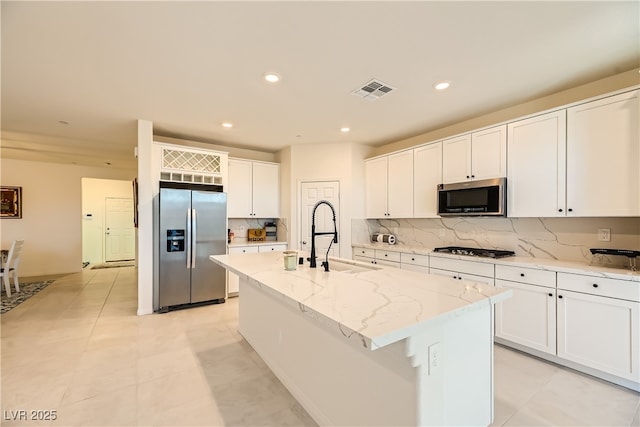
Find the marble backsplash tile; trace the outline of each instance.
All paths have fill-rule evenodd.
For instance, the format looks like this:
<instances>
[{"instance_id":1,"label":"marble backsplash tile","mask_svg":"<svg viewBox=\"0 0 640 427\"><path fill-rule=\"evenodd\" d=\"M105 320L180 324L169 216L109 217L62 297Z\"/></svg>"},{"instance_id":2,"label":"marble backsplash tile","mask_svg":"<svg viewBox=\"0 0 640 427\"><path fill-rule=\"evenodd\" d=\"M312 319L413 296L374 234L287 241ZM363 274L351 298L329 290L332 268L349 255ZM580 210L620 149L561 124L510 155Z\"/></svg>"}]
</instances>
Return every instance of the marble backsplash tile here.
<instances>
[{"instance_id":1,"label":"marble backsplash tile","mask_svg":"<svg viewBox=\"0 0 640 427\"><path fill-rule=\"evenodd\" d=\"M396 234L398 244L429 249L449 245L511 250L515 252L517 256L582 262L615 266L629 265L626 257L613 256L591 255L589 248L611 248L640 250L640 218L632 218L445 218L423 219L382 219L376 220L356 219L352 220L352 240L353 244L369 242L371 234L378 232ZM597 234L599 228L607 228L611 230L611 242L598 241Z\"/></svg>"},{"instance_id":2,"label":"marble backsplash tile","mask_svg":"<svg viewBox=\"0 0 640 427\"><path fill-rule=\"evenodd\" d=\"M288 235L287 223L285 218L270 219L264 218L259 218L255 219L249 218L229 218L228 223L228 227L234 234L234 242L238 243L247 242L247 230L250 228L264 228L264 224L268 222L275 222L277 229L277 241L287 241Z\"/></svg>"}]
</instances>

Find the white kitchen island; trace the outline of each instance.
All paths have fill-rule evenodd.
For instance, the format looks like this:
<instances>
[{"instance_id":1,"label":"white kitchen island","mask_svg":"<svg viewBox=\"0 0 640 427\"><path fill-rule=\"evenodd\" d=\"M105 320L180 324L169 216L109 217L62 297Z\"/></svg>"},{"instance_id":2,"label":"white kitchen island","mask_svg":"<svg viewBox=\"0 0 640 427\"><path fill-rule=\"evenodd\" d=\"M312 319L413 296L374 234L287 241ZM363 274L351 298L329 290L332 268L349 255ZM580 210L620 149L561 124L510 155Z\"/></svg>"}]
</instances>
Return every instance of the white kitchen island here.
<instances>
[{"instance_id":1,"label":"white kitchen island","mask_svg":"<svg viewBox=\"0 0 640 427\"><path fill-rule=\"evenodd\" d=\"M392 268L386 268L345 260L332 260L330 273L320 268L310 269L307 262L294 271L285 271L281 253L254 253L210 256L209 258L240 277L239 331L292 394L320 425L368 426L383 425L489 425L493 419L493 304L509 297L511 291L476 283Z\"/></svg>"}]
</instances>

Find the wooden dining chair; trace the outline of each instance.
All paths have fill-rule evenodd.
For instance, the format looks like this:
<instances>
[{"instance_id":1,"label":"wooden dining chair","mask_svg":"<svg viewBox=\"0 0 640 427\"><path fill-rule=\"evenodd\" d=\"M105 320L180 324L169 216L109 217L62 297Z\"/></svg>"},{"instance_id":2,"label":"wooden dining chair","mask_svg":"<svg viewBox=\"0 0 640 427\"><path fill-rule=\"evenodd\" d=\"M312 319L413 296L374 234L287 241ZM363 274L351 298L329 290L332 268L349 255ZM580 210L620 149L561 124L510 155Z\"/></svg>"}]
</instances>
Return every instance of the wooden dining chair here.
<instances>
[{"instance_id":1,"label":"wooden dining chair","mask_svg":"<svg viewBox=\"0 0 640 427\"><path fill-rule=\"evenodd\" d=\"M25 240L17 240L12 243L11 249L9 251L6 264L0 269L0 275L4 283L7 296L11 296L10 283L10 277L12 274L16 293L20 291L18 277L18 272L17 272L20 259L20 254Z\"/></svg>"}]
</instances>

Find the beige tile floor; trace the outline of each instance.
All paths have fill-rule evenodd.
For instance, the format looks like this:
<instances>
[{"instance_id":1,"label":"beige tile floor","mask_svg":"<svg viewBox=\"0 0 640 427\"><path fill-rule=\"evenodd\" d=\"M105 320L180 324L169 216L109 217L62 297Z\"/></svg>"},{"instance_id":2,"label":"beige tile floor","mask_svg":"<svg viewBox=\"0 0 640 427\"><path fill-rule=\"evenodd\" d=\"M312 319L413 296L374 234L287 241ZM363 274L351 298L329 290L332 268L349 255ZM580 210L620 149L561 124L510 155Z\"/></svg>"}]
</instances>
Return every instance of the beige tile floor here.
<instances>
[{"instance_id":1,"label":"beige tile floor","mask_svg":"<svg viewBox=\"0 0 640 427\"><path fill-rule=\"evenodd\" d=\"M297 426L316 425L237 332L237 297L223 304L147 316L136 316L137 295L135 269L130 267L86 271L61 278L41 292L0 318L2 333L1 381L2 425L171 426ZM497 346L495 356L496 402L495 425L568 425L639 426L640 394ZM55 411L57 420L31 421L32 411ZM11 419L21 415L26 410L27 421Z\"/></svg>"}]
</instances>

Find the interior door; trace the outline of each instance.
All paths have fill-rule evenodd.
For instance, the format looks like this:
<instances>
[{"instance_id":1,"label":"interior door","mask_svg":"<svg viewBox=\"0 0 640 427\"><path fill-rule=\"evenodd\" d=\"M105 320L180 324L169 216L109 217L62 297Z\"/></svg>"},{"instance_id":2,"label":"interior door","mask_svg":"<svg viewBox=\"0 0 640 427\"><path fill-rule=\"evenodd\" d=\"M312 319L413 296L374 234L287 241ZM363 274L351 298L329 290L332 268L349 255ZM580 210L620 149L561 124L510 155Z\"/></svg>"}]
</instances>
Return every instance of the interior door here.
<instances>
[{"instance_id":1,"label":"interior door","mask_svg":"<svg viewBox=\"0 0 640 427\"><path fill-rule=\"evenodd\" d=\"M300 238L299 246L301 250L311 253L311 229L313 208L318 201L325 200L329 202L333 205L336 212L336 218L338 230L338 238L339 242L341 238L340 231L340 220L339 181L314 181L314 182L301 182L301 198L300 222L301 229L299 234ZM317 232L334 231L333 216L331 210L327 205L322 205L317 208L315 222ZM333 236L316 236L316 254L319 260L323 260ZM333 243L331 246L330 256L340 256L339 245Z\"/></svg>"},{"instance_id":2,"label":"interior door","mask_svg":"<svg viewBox=\"0 0 640 427\"><path fill-rule=\"evenodd\" d=\"M105 201L105 261L113 261L130 260L135 258L135 237L133 203L133 198L106 198Z\"/></svg>"}]
</instances>

